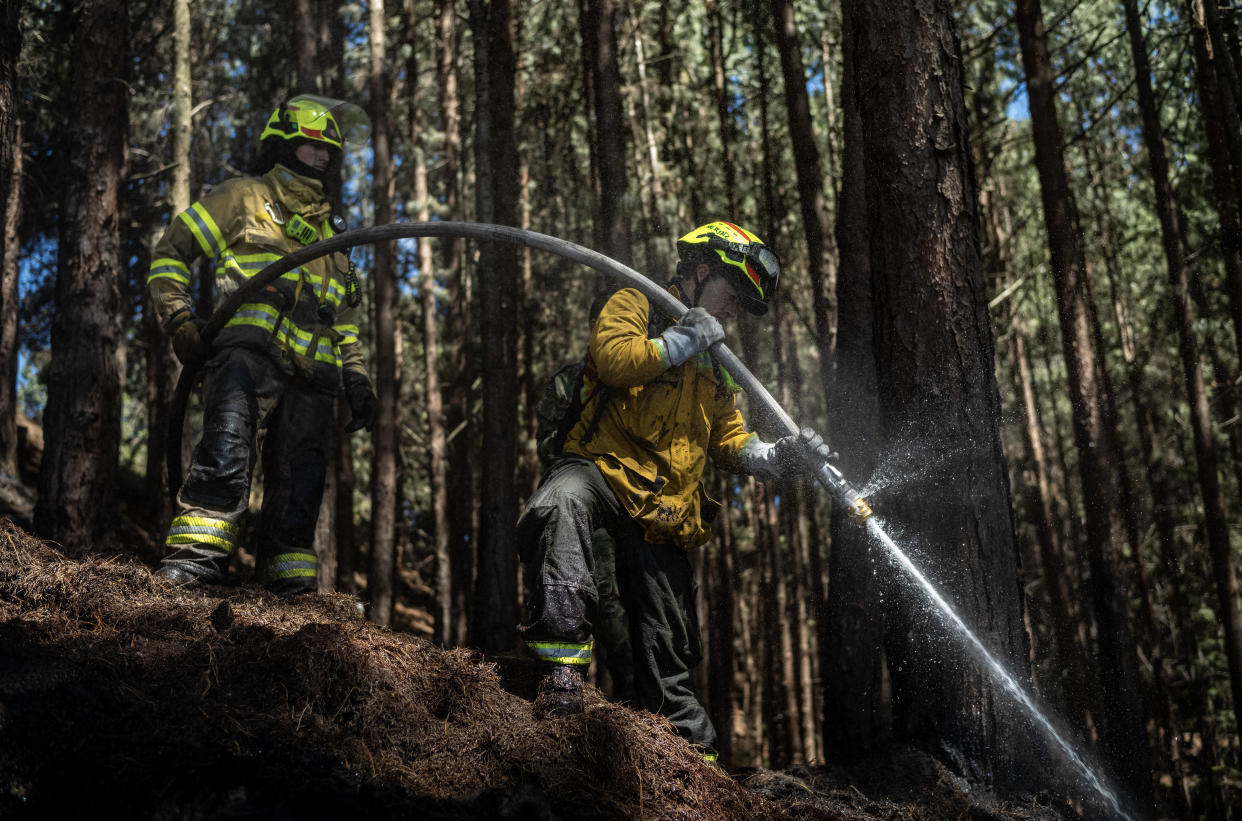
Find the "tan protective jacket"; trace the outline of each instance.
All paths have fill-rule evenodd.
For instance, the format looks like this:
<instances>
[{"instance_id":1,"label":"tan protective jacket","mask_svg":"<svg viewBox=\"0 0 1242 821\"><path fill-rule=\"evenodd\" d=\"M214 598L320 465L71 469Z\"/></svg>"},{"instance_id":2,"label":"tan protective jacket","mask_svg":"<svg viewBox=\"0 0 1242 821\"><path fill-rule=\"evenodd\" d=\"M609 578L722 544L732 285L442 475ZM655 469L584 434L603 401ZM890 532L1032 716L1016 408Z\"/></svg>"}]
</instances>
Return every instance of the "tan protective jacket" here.
<instances>
[{"instance_id":1,"label":"tan protective jacket","mask_svg":"<svg viewBox=\"0 0 1242 821\"><path fill-rule=\"evenodd\" d=\"M711 527L703 518L704 505L716 506L700 483L709 456L720 469L742 473L738 455L753 435L746 430L734 398L738 389L704 352L682 365L670 368L661 345L648 337L650 302L637 290L623 289L606 303L592 331L583 389L588 398L579 422L567 438L565 451L592 458L629 514L639 523L649 543L673 543L686 549L701 545L711 538ZM601 400L606 403L595 434L585 444L582 440ZM600 382L610 387L608 391L596 390Z\"/></svg>"},{"instance_id":2,"label":"tan protective jacket","mask_svg":"<svg viewBox=\"0 0 1242 821\"><path fill-rule=\"evenodd\" d=\"M332 236L330 209L321 184L278 165L261 177L233 178L218 186L172 221L156 246L147 284L163 324L181 308L192 308L189 267L201 254L211 258L216 279L215 299L216 306L267 265L304 246L286 233L286 225L298 215L308 224L316 240ZM358 338L357 311L345 301L350 262L344 254L338 253L316 259L284 275L241 306L213 341L216 348L236 345L273 353L290 367L334 391L341 383L341 367L366 375L363 349Z\"/></svg>"}]
</instances>

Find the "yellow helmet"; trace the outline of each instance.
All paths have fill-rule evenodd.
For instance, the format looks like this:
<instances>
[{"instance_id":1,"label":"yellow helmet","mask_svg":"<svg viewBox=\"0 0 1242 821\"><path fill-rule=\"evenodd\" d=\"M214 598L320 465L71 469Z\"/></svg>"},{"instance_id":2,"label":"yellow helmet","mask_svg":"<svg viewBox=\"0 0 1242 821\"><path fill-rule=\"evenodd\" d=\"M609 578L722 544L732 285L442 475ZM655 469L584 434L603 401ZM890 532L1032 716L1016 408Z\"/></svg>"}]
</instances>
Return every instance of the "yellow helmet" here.
<instances>
[{"instance_id":1,"label":"yellow helmet","mask_svg":"<svg viewBox=\"0 0 1242 821\"><path fill-rule=\"evenodd\" d=\"M727 278L735 288L742 306L749 312L756 315L765 314L776 292L780 273L780 259L753 233L733 223L722 221L715 221L696 228L677 240L678 259L684 262L701 262L718 263L716 270Z\"/></svg>"},{"instance_id":2,"label":"yellow helmet","mask_svg":"<svg viewBox=\"0 0 1242 821\"><path fill-rule=\"evenodd\" d=\"M316 95L302 94L285 101L270 116L260 136L260 143L269 139L290 140L305 139L323 143L340 151L346 141L355 146L364 143L369 135L370 121L364 111L353 103Z\"/></svg>"}]
</instances>

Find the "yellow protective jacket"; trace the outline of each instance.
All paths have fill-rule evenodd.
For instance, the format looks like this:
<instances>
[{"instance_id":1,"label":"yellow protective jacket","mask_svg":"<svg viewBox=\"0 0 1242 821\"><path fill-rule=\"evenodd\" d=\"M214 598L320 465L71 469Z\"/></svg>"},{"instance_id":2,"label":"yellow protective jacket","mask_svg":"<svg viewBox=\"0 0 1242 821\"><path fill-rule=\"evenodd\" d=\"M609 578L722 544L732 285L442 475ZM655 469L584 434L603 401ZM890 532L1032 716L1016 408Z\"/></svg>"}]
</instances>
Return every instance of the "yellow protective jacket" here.
<instances>
[{"instance_id":1,"label":"yellow protective jacket","mask_svg":"<svg viewBox=\"0 0 1242 821\"><path fill-rule=\"evenodd\" d=\"M180 309L191 308L190 265L202 254L213 260L216 306L271 262L303 247L303 243L287 235L285 226L298 214L319 240L333 235L330 210L320 182L296 174L279 164L261 177L234 178L219 185L173 220L155 247L147 285L163 324ZM241 346L271 353L291 367L333 391L341 384L341 367L366 375L364 353L358 338L357 311L345 302L349 259L342 253L318 258L283 276L239 308L214 340L215 347Z\"/></svg>"},{"instance_id":2,"label":"yellow protective jacket","mask_svg":"<svg viewBox=\"0 0 1242 821\"><path fill-rule=\"evenodd\" d=\"M579 421L566 440L565 451L592 459L630 515L639 523L649 543L672 543L687 549L701 545L712 537L710 525L703 517L704 505L715 506L700 482L709 456L720 469L741 473L740 454L751 438L735 402L737 387L703 352L680 366L670 368L661 342L648 338L650 303L638 290L624 289L612 296L597 319L591 335L583 391L587 399ZM600 402L606 403L594 434L582 441ZM608 390L596 390L601 382Z\"/></svg>"}]
</instances>

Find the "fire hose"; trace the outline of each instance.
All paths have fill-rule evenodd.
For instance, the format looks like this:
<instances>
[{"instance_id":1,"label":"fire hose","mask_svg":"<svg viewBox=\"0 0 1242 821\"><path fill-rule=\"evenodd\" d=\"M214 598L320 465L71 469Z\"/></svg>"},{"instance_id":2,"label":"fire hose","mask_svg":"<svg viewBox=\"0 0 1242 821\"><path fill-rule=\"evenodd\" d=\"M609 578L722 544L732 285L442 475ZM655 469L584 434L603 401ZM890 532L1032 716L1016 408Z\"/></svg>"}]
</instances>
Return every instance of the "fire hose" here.
<instances>
[{"instance_id":1,"label":"fire hose","mask_svg":"<svg viewBox=\"0 0 1242 821\"><path fill-rule=\"evenodd\" d=\"M435 221L431 222L398 223L351 230L308 245L268 265L236 290L217 307L201 332L201 338L208 346L240 306L282 275L320 256L362 245L408 238L445 237L515 244L549 252L579 263L610 276L643 293L656 308L674 320L680 319L687 308L662 286L624 264L577 244L533 231L508 226L480 223ZM799 428L791 417L722 341L711 347L711 354L748 395L779 424L784 433L797 436ZM171 493L175 496L180 486L182 429L190 394L197 377L198 367L187 365L182 371L174 395L169 426L167 465ZM822 461L815 474L816 478L854 520L861 523L871 515L871 509L861 495L829 461Z\"/></svg>"}]
</instances>

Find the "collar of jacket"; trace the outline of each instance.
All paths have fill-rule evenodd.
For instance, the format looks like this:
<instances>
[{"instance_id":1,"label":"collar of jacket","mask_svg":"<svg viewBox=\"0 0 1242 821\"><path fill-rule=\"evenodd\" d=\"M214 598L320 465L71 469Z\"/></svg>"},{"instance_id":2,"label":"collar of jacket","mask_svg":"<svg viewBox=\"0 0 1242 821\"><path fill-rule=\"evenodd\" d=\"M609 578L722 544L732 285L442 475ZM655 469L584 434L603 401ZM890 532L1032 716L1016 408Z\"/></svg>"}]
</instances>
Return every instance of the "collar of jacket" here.
<instances>
[{"instance_id":1,"label":"collar of jacket","mask_svg":"<svg viewBox=\"0 0 1242 821\"><path fill-rule=\"evenodd\" d=\"M277 164L262 177L272 189L282 204L292 212L298 214L316 226L328 214L330 207L326 199L321 182L295 173L283 165Z\"/></svg>"}]
</instances>

